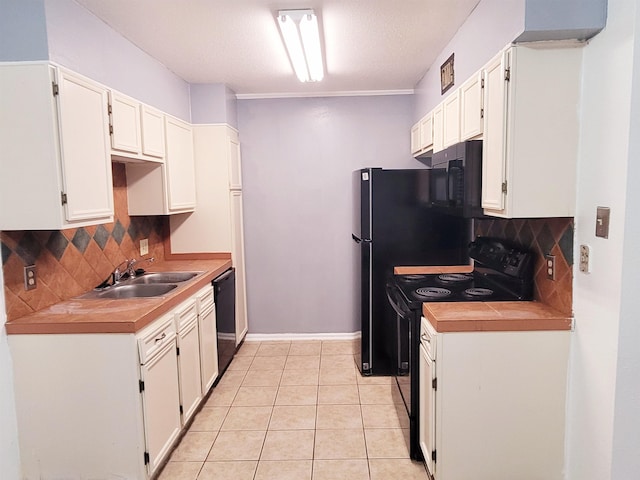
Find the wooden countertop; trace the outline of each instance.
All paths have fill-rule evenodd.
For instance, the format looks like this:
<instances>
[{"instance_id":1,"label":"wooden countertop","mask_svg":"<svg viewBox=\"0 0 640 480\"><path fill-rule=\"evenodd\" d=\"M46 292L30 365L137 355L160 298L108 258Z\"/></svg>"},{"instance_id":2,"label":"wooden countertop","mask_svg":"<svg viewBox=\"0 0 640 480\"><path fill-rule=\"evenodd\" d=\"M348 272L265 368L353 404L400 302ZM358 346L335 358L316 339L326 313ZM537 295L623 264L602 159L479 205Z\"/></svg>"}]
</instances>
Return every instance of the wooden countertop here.
<instances>
[{"instance_id":1,"label":"wooden countertop","mask_svg":"<svg viewBox=\"0 0 640 480\"><path fill-rule=\"evenodd\" d=\"M8 334L131 333L139 331L154 320L194 294L207 285L216 277L232 266L231 259L222 259L218 260L171 260L151 265L147 272L176 271L195 271L202 272L189 281L180 283L169 293L161 297L126 299L72 299L58 303L35 313L6 323L5 327Z\"/></svg>"},{"instance_id":2,"label":"wooden countertop","mask_svg":"<svg viewBox=\"0 0 640 480\"><path fill-rule=\"evenodd\" d=\"M571 330L572 322L572 316L558 311L539 302L519 301L505 302L437 302L423 303L422 312L437 332L505 331L567 330Z\"/></svg>"}]
</instances>

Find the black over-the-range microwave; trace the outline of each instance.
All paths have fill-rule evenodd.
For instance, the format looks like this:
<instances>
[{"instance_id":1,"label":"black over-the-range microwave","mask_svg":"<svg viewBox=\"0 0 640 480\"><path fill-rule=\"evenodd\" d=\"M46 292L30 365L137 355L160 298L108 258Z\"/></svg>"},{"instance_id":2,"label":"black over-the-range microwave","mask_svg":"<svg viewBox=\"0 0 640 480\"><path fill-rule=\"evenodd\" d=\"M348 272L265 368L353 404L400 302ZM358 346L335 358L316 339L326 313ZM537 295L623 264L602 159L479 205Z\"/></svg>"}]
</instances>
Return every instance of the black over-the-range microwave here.
<instances>
[{"instance_id":1,"label":"black over-the-range microwave","mask_svg":"<svg viewBox=\"0 0 640 480\"><path fill-rule=\"evenodd\" d=\"M431 168L429 187L429 203L431 207L444 213L470 218L484 216L481 204L482 182L482 140L471 140L453 145L428 157L417 158Z\"/></svg>"}]
</instances>

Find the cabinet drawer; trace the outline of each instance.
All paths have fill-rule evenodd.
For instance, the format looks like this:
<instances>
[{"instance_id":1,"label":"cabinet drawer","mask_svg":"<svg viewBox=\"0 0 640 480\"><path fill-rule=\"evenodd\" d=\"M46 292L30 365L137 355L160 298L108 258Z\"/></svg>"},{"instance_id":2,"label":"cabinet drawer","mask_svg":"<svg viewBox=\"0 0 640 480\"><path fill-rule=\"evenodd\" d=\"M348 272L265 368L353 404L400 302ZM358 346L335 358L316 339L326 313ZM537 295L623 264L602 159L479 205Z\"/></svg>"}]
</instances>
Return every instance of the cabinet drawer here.
<instances>
[{"instance_id":1,"label":"cabinet drawer","mask_svg":"<svg viewBox=\"0 0 640 480\"><path fill-rule=\"evenodd\" d=\"M196 321L197 317L196 299L192 297L192 298L182 303L174 312L177 328L179 332L184 328L190 323Z\"/></svg>"},{"instance_id":2,"label":"cabinet drawer","mask_svg":"<svg viewBox=\"0 0 640 480\"><path fill-rule=\"evenodd\" d=\"M420 342L421 346L425 349L427 354L429 354L430 358L435 359L436 357L436 333L435 329L431 326L430 322L424 317L421 317L420 332Z\"/></svg>"},{"instance_id":3,"label":"cabinet drawer","mask_svg":"<svg viewBox=\"0 0 640 480\"><path fill-rule=\"evenodd\" d=\"M176 329L173 314L170 313L162 317L144 329L137 335L140 360L140 363L144 365L146 363L162 350L163 346L175 339Z\"/></svg>"}]
</instances>

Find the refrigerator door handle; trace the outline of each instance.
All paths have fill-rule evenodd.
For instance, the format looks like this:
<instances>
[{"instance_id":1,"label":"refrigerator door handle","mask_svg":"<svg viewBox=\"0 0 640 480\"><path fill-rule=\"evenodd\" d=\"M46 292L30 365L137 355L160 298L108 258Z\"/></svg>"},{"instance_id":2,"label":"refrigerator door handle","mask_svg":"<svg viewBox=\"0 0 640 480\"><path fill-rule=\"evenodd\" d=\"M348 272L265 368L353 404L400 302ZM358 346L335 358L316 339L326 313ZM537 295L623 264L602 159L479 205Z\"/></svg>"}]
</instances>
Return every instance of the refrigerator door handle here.
<instances>
[{"instance_id":1,"label":"refrigerator door handle","mask_svg":"<svg viewBox=\"0 0 640 480\"><path fill-rule=\"evenodd\" d=\"M362 243L360 242L369 243L372 241L370 239L360 238L358 237L354 234L352 234L352 239L357 243Z\"/></svg>"}]
</instances>

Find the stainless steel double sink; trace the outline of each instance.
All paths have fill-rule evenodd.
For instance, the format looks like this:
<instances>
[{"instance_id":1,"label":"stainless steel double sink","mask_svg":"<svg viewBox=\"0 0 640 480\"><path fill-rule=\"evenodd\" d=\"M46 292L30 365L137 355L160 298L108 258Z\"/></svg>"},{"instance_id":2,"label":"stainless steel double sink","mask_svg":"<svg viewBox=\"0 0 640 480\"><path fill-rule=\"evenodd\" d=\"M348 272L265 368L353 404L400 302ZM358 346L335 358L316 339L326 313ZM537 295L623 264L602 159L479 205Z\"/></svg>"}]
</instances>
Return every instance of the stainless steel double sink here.
<instances>
[{"instance_id":1,"label":"stainless steel double sink","mask_svg":"<svg viewBox=\"0 0 640 480\"><path fill-rule=\"evenodd\" d=\"M136 277L119 282L112 286L102 289L96 289L76 298L85 299L126 299L152 297L158 297L163 295L178 287L178 283L184 282L190 280L202 272L196 271L187 271L183 272L154 272L146 273Z\"/></svg>"}]
</instances>

